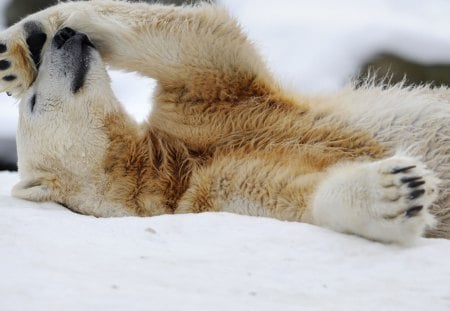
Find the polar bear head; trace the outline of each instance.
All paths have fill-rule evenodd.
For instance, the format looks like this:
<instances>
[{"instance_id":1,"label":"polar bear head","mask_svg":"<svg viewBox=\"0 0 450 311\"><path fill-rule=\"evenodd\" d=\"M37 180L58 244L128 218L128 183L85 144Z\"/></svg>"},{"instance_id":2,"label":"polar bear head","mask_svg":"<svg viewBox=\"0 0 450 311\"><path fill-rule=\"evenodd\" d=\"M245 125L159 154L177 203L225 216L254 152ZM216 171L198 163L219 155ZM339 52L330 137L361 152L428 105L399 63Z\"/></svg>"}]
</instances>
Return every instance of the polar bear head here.
<instances>
[{"instance_id":1,"label":"polar bear head","mask_svg":"<svg viewBox=\"0 0 450 311\"><path fill-rule=\"evenodd\" d=\"M13 196L35 201L45 201L49 200L67 204L68 196L73 200L84 200L80 197L73 199L73 193L86 196L82 189L88 188L95 178L102 174L101 162L108 147L109 139L104 128L105 116L122 110L110 87L110 81L104 65L98 52L87 36L68 28L63 28L56 33L43 55L36 80L23 97L19 105L20 115L17 137L18 159L19 172L22 180L13 188ZM73 202L72 206L79 206L81 202Z\"/></svg>"}]
</instances>

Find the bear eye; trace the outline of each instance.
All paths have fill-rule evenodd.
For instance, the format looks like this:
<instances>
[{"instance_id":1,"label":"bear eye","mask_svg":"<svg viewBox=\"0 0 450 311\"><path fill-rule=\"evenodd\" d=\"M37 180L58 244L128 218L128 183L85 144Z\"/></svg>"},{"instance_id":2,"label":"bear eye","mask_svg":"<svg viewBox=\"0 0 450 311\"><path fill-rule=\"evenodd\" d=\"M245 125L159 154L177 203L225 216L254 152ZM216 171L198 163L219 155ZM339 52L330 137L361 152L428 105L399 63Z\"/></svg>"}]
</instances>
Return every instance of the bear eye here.
<instances>
[{"instance_id":1,"label":"bear eye","mask_svg":"<svg viewBox=\"0 0 450 311\"><path fill-rule=\"evenodd\" d=\"M30 104L31 112L35 111L34 110L34 109L36 102L36 94L34 94L31 99L30 102Z\"/></svg>"}]
</instances>

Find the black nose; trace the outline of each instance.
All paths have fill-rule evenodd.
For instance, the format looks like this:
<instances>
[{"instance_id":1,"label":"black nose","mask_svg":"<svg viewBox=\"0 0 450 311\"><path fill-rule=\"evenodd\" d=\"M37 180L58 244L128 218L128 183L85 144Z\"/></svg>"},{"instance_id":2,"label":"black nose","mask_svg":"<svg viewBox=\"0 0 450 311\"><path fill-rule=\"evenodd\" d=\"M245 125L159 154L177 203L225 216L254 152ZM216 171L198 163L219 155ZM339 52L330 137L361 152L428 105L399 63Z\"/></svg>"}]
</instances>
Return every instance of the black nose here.
<instances>
[{"instance_id":1,"label":"black nose","mask_svg":"<svg viewBox=\"0 0 450 311\"><path fill-rule=\"evenodd\" d=\"M76 31L68 27L66 27L61 29L55 34L54 38L54 42L55 42L58 49L62 47L67 40L76 35Z\"/></svg>"},{"instance_id":2,"label":"black nose","mask_svg":"<svg viewBox=\"0 0 450 311\"><path fill-rule=\"evenodd\" d=\"M95 47L89 39L87 35L83 33L78 32L69 27L65 27L65 28L60 29L55 35L53 40L56 45L56 46L59 50L70 38L77 37L77 39L79 39L82 44L95 48Z\"/></svg>"}]
</instances>

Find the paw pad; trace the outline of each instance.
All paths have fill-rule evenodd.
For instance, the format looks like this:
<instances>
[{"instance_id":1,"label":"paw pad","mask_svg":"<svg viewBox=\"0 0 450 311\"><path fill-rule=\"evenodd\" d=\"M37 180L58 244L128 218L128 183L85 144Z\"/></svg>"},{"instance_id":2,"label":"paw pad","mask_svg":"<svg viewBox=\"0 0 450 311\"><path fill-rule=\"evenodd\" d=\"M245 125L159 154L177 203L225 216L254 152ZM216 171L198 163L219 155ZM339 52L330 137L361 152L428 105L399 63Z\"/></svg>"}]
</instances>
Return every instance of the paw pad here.
<instances>
[{"instance_id":1,"label":"paw pad","mask_svg":"<svg viewBox=\"0 0 450 311\"><path fill-rule=\"evenodd\" d=\"M1 60L0 63L0 70L5 70L9 68L11 64L8 60Z\"/></svg>"},{"instance_id":2,"label":"paw pad","mask_svg":"<svg viewBox=\"0 0 450 311\"><path fill-rule=\"evenodd\" d=\"M37 69L40 63L42 49L47 39L47 35L44 32L41 24L33 21L28 21L21 26L11 28L0 34L0 91L5 91L9 95L19 95L32 84L37 74Z\"/></svg>"}]
</instances>

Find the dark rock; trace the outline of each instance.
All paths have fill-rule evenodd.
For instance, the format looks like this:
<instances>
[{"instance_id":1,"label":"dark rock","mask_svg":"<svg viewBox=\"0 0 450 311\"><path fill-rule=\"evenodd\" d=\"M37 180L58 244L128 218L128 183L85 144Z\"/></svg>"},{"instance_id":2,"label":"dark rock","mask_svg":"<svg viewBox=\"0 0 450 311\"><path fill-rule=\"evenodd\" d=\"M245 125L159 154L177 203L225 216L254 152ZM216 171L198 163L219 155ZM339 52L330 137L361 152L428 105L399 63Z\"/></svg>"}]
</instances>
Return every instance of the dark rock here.
<instances>
[{"instance_id":1,"label":"dark rock","mask_svg":"<svg viewBox=\"0 0 450 311\"><path fill-rule=\"evenodd\" d=\"M362 66L360 78L361 80L370 75L375 76L377 81L382 81L388 84L394 84L400 82L405 78L405 85L413 85L429 83L434 86L450 85L450 64L423 64L414 60L410 60L394 54L386 53L381 53L370 60Z\"/></svg>"},{"instance_id":2,"label":"dark rock","mask_svg":"<svg viewBox=\"0 0 450 311\"><path fill-rule=\"evenodd\" d=\"M0 170L5 170L16 171L17 169L17 162L16 143L14 138L0 138Z\"/></svg>"},{"instance_id":3,"label":"dark rock","mask_svg":"<svg viewBox=\"0 0 450 311\"><path fill-rule=\"evenodd\" d=\"M45 8L58 2L54 0L36 0L32 1L26 0L15 0L10 2L8 6L6 7L5 14L7 26L11 25L30 14Z\"/></svg>"}]
</instances>

